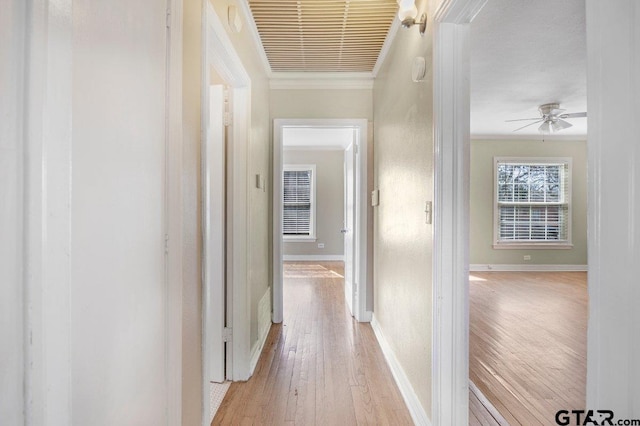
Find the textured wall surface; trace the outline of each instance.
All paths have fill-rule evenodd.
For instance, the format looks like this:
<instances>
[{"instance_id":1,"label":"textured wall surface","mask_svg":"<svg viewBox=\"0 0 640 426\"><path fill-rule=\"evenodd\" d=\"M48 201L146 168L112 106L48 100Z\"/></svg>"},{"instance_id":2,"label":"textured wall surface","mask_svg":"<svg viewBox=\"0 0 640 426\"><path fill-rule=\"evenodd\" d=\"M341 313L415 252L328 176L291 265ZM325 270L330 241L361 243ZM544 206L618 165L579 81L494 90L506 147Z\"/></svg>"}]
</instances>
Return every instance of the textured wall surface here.
<instances>
[{"instance_id":1,"label":"textured wall surface","mask_svg":"<svg viewBox=\"0 0 640 426\"><path fill-rule=\"evenodd\" d=\"M380 191L380 205L374 209L374 314L426 412L430 415L431 399L432 249L432 227L425 223L425 201L433 199L433 162L431 56L432 37L429 32L422 39L415 29L399 31L374 86L374 107L375 185ZM411 81L411 64L415 56L426 57L427 75L425 82L415 83Z\"/></svg>"}]
</instances>

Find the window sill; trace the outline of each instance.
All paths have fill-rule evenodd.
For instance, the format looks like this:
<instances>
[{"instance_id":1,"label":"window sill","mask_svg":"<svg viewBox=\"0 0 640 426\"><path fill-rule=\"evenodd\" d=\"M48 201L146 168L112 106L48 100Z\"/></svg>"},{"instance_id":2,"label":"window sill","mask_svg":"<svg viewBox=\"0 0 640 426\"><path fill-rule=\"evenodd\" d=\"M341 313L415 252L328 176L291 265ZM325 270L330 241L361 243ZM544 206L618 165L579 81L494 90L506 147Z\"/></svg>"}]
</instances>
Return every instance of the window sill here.
<instances>
[{"instance_id":1,"label":"window sill","mask_svg":"<svg viewBox=\"0 0 640 426\"><path fill-rule=\"evenodd\" d=\"M283 236L283 241L286 242L314 242L318 239L317 238L313 236Z\"/></svg>"},{"instance_id":2,"label":"window sill","mask_svg":"<svg viewBox=\"0 0 640 426\"><path fill-rule=\"evenodd\" d=\"M493 249L499 249L497 250L506 249L510 249L514 250L521 249L534 250L538 249L545 250L565 250L573 248L573 244L569 243L493 243Z\"/></svg>"}]
</instances>

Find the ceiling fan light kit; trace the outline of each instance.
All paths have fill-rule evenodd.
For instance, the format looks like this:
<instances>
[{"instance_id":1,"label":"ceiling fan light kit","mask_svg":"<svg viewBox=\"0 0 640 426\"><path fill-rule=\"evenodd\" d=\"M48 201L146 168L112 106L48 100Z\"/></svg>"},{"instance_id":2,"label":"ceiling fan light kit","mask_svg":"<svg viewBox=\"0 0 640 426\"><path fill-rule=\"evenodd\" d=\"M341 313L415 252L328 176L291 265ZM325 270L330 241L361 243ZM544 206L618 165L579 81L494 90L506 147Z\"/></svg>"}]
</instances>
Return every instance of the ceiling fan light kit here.
<instances>
[{"instance_id":1,"label":"ceiling fan light kit","mask_svg":"<svg viewBox=\"0 0 640 426\"><path fill-rule=\"evenodd\" d=\"M539 106L538 111L539 110L541 117L535 118L508 120L505 122L526 121L535 120L535 121L519 128L514 130L514 132L518 131L535 124L541 123L538 129L539 132L545 134L555 133L567 128L572 127L572 124L564 120L570 118L582 118L587 116L587 112L569 113L564 113L565 109L560 109L560 105L557 103L547 103Z\"/></svg>"}]
</instances>

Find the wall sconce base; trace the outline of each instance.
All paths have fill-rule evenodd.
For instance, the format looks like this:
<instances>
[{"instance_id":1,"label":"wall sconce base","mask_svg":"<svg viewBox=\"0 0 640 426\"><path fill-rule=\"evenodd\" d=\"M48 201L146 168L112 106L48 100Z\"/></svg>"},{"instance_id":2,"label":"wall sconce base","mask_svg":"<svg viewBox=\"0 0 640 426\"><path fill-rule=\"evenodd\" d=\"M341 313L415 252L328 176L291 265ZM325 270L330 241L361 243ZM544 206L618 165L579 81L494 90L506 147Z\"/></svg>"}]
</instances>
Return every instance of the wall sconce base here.
<instances>
[{"instance_id":1,"label":"wall sconce base","mask_svg":"<svg viewBox=\"0 0 640 426\"><path fill-rule=\"evenodd\" d=\"M402 21L402 26L405 28L409 28L415 25L419 25L419 32L421 36L425 36L424 35L426 31L427 22L427 18L425 13L424 12L421 16L419 21L416 21L415 18L408 18Z\"/></svg>"}]
</instances>

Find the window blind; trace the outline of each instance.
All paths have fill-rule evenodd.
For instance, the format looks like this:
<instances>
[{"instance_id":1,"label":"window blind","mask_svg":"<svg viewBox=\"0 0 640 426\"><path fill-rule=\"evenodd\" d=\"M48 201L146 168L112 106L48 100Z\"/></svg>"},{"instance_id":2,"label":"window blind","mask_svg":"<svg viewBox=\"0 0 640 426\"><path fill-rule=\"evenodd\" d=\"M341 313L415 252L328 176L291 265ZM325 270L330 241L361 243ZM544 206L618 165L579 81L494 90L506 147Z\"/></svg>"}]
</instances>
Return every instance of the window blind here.
<instances>
[{"instance_id":1,"label":"window blind","mask_svg":"<svg viewBox=\"0 0 640 426\"><path fill-rule=\"evenodd\" d=\"M535 164L504 162L498 161L496 165L497 185L498 230L497 234L498 242L567 242L569 237L569 176L569 163L553 163Z\"/></svg>"},{"instance_id":2,"label":"window blind","mask_svg":"<svg viewBox=\"0 0 640 426\"><path fill-rule=\"evenodd\" d=\"M284 190L283 209L283 235L310 235L311 209L311 188L312 170L285 170L283 186Z\"/></svg>"}]
</instances>

